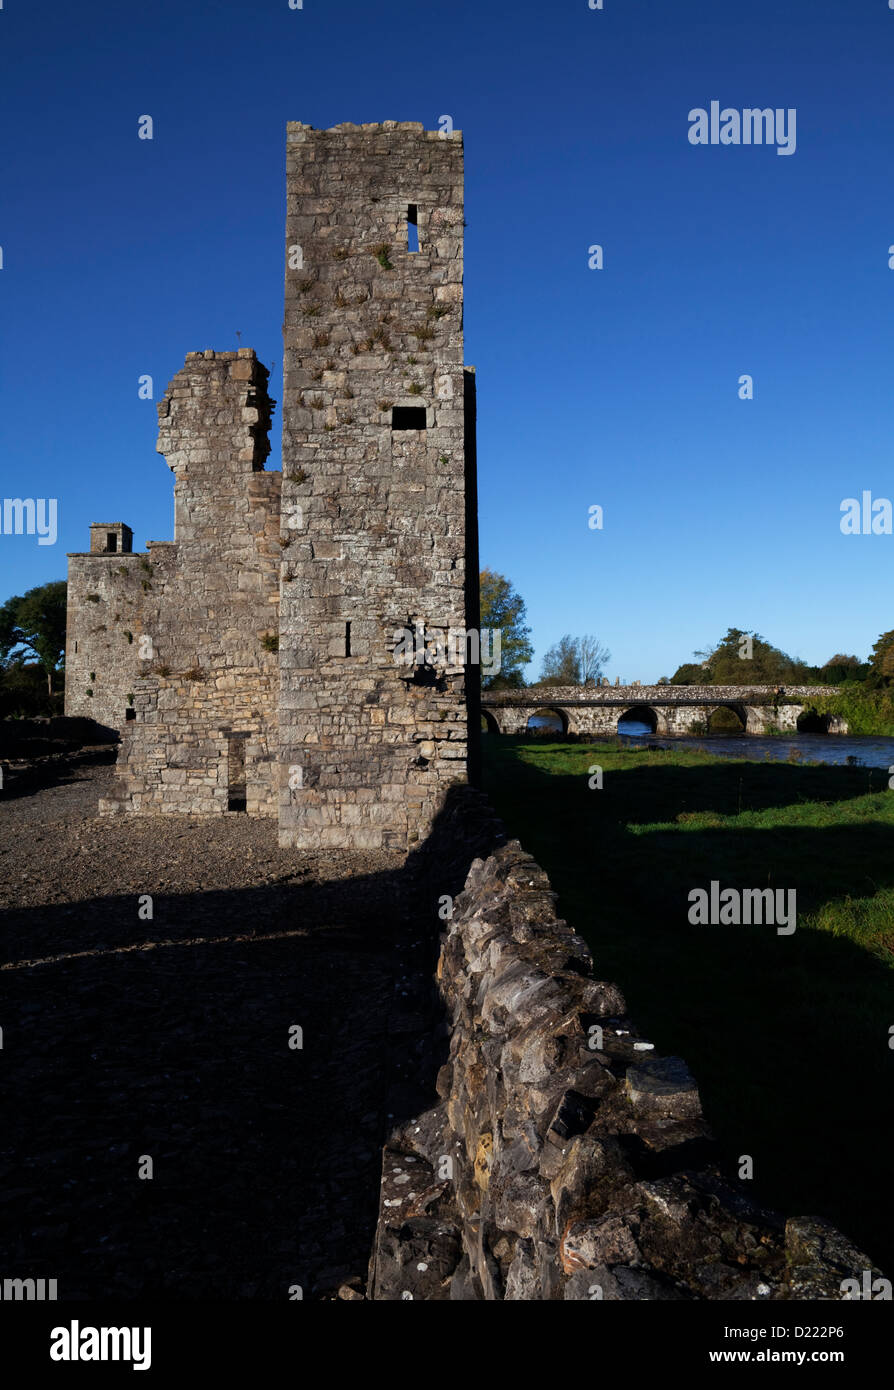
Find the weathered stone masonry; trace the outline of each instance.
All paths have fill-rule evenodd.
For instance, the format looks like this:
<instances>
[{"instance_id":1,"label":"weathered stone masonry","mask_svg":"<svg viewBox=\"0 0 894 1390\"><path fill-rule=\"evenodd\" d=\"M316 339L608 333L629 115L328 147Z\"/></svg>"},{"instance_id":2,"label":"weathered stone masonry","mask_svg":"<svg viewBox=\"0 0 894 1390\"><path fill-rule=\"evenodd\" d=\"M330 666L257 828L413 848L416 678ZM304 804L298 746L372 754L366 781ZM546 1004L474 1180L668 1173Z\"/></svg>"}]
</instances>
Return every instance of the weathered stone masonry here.
<instances>
[{"instance_id":1,"label":"weathered stone masonry","mask_svg":"<svg viewBox=\"0 0 894 1390\"><path fill-rule=\"evenodd\" d=\"M425 835L447 787L469 776L469 723L477 731L478 670L450 652L455 664L396 660L401 632L415 633L430 654L444 633L477 629L477 512L474 439L475 383L462 350L463 155L461 135L426 131L414 122L315 130L295 122L288 126L283 475L263 471L270 410L265 370L251 353L191 353L159 408L159 444L176 476L174 543L151 543L148 556L103 553L71 557L68 712L88 714L124 731L117 790L103 809L279 813L281 843L302 847L408 848ZM153 654L144 660L138 638L149 636Z\"/></svg>"},{"instance_id":2,"label":"weathered stone masonry","mask_svg":"<svg viewBox=\"0 0 894 1390\"><path fill-rule=\"evenodd\" d=\"M175 477L174 542L150 542L146 556L95 555L71 557L69 581L69 641L79 631L77 662L66 683L67 713L93 713L123 730L115 793L100 807L105 811L208 812L245 809L254 814L275 815L274 783L277 675L280 473L263 471L273 402L267 393L267 372L249 349L234 353L191 353L159 404L159 451L165 454ZM93 698L86 701L80 692L85 666L96 672ZM102 622L85 629L82 615L91 609Z\"/></svg>"},{"instance_id":3,"label":"weathered stone masonry","mask_svg":"<svg viewBox=\"0 0 894 1390\"><path fill-rule=\"evenodd\" d=\"M459 131L444 138L412 122L318 130L296 123L288 125L283 490L283 552L280 663L280 842L297 846L405 847L425 835L446 787L468 775L467 676L463 666L400 666L395 660L396 632L477 627L472 584L467 585L468 493L474 493L473 469L466 470L466 398L474 392L462 349L463 154ZM418 229L418 251L408 245L412 227Z\"/></svg>"}]
</instances>

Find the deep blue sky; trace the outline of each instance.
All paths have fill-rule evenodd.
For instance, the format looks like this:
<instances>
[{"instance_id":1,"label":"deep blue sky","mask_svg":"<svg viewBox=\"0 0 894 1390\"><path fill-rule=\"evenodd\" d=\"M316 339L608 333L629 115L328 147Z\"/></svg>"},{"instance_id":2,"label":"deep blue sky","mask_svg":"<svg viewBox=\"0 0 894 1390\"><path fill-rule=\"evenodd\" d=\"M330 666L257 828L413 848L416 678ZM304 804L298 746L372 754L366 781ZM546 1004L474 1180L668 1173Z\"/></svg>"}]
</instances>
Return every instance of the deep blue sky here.
<instances>
[{"instance_id":1,"label":"deep blue sky","mask_svg":"<svg viewBox=\"0 0 894 1390\"><path fill-rule=\"evenodd\" d=\"M3 496L58 497L61 535L53 549L29 537L0 536L0 599L65 573L65 551L86 549L90 520L128 520L138 543L172 537L172 477L155 447L156 403L137 400L137 376L152 373L157 399L189 350L253 346L273 370L272 393L281 400L285 122L419 120L433 130L444 113L464 132L466 153L466 361L478 367L481 561L509 576L527 602L538 658L563 633L595 632L612 650L611 677L653 680L737 625L817 663L841 649L865 656L879 632L894 627L894 536L842 536L839 503L865 489L892 498L894 242L894 14L882 0L607 0L601 13L582 0L451 0L309 0L296 12L283 0L5 0L0 17L0 246L0 452ZM796 107L798 149L788 158L767 147L691 147L687 112L715 100L728 107ZM605 246L605 270L588 270L589 244ZM754 375L755 400L738 400L739 374ZM137 140L137 118L153 115L155 140ZM604 531L588 529L589 505L604 506Z\"/></svg>"}]
</instances>

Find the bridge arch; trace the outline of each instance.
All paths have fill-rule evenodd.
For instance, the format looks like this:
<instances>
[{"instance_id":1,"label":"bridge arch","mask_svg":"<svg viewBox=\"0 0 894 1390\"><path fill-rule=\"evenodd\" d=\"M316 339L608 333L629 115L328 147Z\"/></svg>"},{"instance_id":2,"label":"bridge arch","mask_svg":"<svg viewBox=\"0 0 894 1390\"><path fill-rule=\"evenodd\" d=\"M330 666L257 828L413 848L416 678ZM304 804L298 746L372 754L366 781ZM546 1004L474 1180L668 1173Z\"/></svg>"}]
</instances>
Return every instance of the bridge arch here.
<instances>
[{"instance_id":1,"label":"bridge arch","mask_svg":"<svg viewBox=\"0 0 894 1390\"><path fill-rule=\"evenodd\" d=\"M648 704L637 704L627 708L619 715L617 729L619 734L625 734L624 723L644 723L651 734L659 732L659 714Z\"/></svg>"},{"instance_id":2,"label":"bridge arch","mask_svg":"<svg viewBox=\"0 0 894 1390\"><path fill-rule=\"evenodd\" d=\"M483 708L481 710L481 732L491 734L501 734L502 730L496 712Z\"/></svg>"},{"instance_id":3,"label":"bridge arch","mask_svg":"<svg viewBox=\"0 0 894 1390\"><path fill-rule=\"evenodd\" d=\"M565 710L559 706L542 705L531 711L526 720L525 729L527 733L536 732L540 729L544 732L554 732L564 735L569 732L569 719ZM549 718L552 722L548 729L541 726L531 726L531 720L537 718Z\"/></svg>"},{"instance_id":4,"label":"bridge arch","mask_svg":"<svg viewBox=\"0 0 894 1390\"><path fill-rule=\"evenodd\" d=\"M805 707L797 717L796 724L797 732L828 734L833 722L831 716L827 714L819 714L815 708L809 708Z\"/></svg>"},{"instance_id":5,"label":"bridge arch","mask_svg":"<svg viewBox=\"0 0 894 1390\"><path fill-rule=\"evenodd\" d=\"M708 716L707 724L709 733L744 733L747 728L747 713L742 705L725 703L712 708Z\"/></svg>"}]
</instances>

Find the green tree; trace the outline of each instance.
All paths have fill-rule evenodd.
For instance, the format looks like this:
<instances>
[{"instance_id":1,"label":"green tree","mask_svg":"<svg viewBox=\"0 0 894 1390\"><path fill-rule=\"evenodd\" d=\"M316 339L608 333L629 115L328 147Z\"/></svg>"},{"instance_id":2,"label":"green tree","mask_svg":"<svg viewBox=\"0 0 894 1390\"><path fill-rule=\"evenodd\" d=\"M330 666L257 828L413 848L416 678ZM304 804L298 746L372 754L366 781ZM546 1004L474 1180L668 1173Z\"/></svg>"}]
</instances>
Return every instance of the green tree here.
<instances>
[{"instance_id":1,"label":"green tree","mask_svg":"<svg viewBox=\"0 0 894 1390\"><path fill-rule=\"evenodd\" d=\"M881 635L873 646L870 658L870 664L873 674L886 682L894 677L894 631L889 631Z\"/></svg>"},{"instance_id":2,"label":"green tree","mask_svg":"<svg viewBox=\"0 0 894 1390\"><path fill-rule=\"evenodd\" d=\"M683 663L670 679L670 684L690 686L709 683L709 673L706 663Z\"/></svg>"},{"instance_id":3,"label":"green tree","mask_svg":"<svg viewBox=\"0 0 894 1390\"><path fill-rule=\"evenodd\" d=\"M567 633L546 652L543 658L540 678L537 684L554 686L577 685L582 683L580 657L576 640Z\"/></svg>"},{"instance_id":4,"label":"green tree","mask_svg":"<svg viewBox=\"0 0 894 1390\"><path fill-rule=\"evenodd\" d=\"M541 674L537 684L549 686L582 685L589 682L601 682L605 665L612 654L590 633L576 639L566 634L546 652L543 658Z\"/></svg>"},{"instance_id":5,"label":"green tree","mask_svg":"<svg viewBox=\"0 0 894 1390\"><path fill-rule=\"evenodd\" d=\"M586 634L576 640L576 646L580 667L581 684L585 684L589 682L599 683L603 677L605 664L610 660L611 654L593 634Z\"/></svg>"},{"instance_id":6,"label":"green tree","mask_svg":"<svg viewBox=\"0 0 894 1390\"><path fill-rule=\"evenodd\" d=\"M5 668L27 661L29 654L46 673L48 693L53 694L53 675L60 667L65 647L67 586L65 581L54 581L31 589L23 595L11 597L0 608L0 660Z\"/></svg>"},{"instance_id":7,"label":"green tree","mask_svg":"<svg viewBox=\"0 0 894 1390\"><path fill-rule=\"evenodd\" d=\"M817 670L773 646L755 632L730 628L720 642L709 651L693 653L701 660L700 664L684 663L671 679L673 684L740 685L788 685L805 684L817 680Z\"/></svg>"},{"instance_id":8,"label":"green tree","mask_svg":"<svg viewBox=\"0 0 894 1390\"><path fill-rule=\"evenodd\" d=\"M863 663L857 656L838 653L831 658L819 668L819 676L824 683L837 685L849 682L865 680L872 668L868 663Z\"/></svg>"},{"instance_id":9,"label":"green tree","mask_svg":"<svg viewBox=\"0 0 894 1390\"><path fill-rule=\"evenodd\" d=\"M524 601L514 590L510 581L505 576L484 568L480 573L480 628L498 630L501 635L500 670L498 674L484 680L482 684L485 689L522 688L524 684L523 667L533 659L533 648L530 641L530 629L526 623L526 609Z\"/></svg>"}]
</instances>

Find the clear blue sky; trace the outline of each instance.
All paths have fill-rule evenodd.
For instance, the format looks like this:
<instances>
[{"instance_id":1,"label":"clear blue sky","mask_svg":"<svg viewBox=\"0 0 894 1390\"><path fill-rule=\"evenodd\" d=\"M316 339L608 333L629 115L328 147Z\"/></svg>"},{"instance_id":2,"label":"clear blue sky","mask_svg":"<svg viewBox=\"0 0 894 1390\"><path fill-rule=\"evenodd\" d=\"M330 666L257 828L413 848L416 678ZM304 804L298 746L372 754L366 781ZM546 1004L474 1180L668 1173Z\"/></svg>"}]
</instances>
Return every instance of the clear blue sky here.
<instances>
[{"instance_id":1,"label":"clear blue sky","mask_svg":"<svg viewBox=\"0 0 894 1390\"><path fill-rule=\"evenodd\" d=\"M283 0L5 0L0 15L0 246L0 452L3 496L58 497L61 529L56 547L39 547L34 537L0 536L0 599L65 573L65 551L86 549L90 520L127 520L138 544L172 537L172 477L155 449L156 404L137 399L137 376L152 373L157 399L189 350L253 346L273 370L272 394L281 399L285 122L417 120L434 129L444 113L464 132L466 152L466 361L478 367L481 561L508 575L526 600L538 659L562 633L595 632L611 650L610 676L654 680L734 626L752 629L801 658L820 663L839 649L865 656L879 632L894 627L894 536L843 537L838 507L845 496L892 496L894 230L894 13L884 0L609 0L596 12L583 0L457 0L309 0L296 12ZM687 113L714 100L724 106L797 108L797 153L781 158L772 147L691 146ZM150 113L156 122L153 142L137 140L137 118ZM588 269L588 246L605 246L605 270ZM755 400L738 399L740 374L754 376ZM589 530L588 507L604 507L604 530Z\"/></svg>"}]
</instances>

